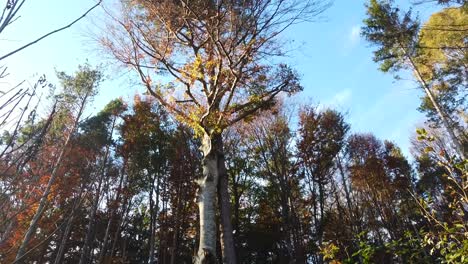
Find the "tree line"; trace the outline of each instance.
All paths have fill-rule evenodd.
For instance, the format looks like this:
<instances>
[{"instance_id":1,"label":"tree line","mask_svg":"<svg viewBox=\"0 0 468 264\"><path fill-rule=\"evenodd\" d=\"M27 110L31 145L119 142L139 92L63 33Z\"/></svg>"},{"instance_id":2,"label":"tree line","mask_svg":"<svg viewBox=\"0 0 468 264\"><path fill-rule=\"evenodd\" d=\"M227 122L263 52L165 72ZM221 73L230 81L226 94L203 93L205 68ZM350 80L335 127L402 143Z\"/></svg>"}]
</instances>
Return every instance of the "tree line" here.
<instances>
[{"instance_id":1,"label":"tree line","mask_svg":"<svg viewBox=\"0 0 468 264\"><path fill-rule=\"evenodd\" d=\"M409 161L395 143L379 139L371 134L353 133L344 113L311 105L292 109L287 98L303 89L296 71L284 63L273 63L270 58L285 55L279 35L294 24L309 21L326 10L329 5L327 1L165 1L139 1L122 1L122 14L113 17L100 44L119 62L134 70L147 91L145 95L136 95L133 102L114 99L95 115L85 117L84 113L98 91L103 78L101 69L82 64L75 73L57 72L59 86L51 85L43 76L32 88L15 87L1 94L1 127L5 132L1 138L0 169L0 262L5 263L371 263L426 263L431 262L464 263L467 253L467 224L466 97L467 75L466 29L467 5L456 1L438 1L449 6L435 13L422 26L411 11L403 12L390 1L369 0L362 34L376 49L374 58L383 71L398 74L405 70L411 71L423 92L420 110L427 114L426 127L418 129L412 143L413 162ZM45 105L47 113L40 113L37 107ZM49 94L46 100L40 94Z\"/></svg>"}]
</instances>

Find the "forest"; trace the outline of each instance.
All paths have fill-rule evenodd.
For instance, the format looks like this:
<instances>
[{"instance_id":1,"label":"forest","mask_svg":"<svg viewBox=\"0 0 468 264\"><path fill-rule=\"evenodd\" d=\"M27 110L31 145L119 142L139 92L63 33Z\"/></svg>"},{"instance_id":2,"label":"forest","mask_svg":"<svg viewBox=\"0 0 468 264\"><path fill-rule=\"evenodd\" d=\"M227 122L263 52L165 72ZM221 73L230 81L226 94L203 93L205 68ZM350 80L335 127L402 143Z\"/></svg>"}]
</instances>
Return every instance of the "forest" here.
<instances>
[{"instance_id":1,"label":"forest","mask_svg":"<svg viewBox=\"0 0 468 264\"><path fill-rule=\"evenodd\" d=\"M401 6L393 0L366 0L360 35L373 50L373 66L398 81L405 75L412 79L420 92L419 110L425 117L412 136L410 149L401 149L395 142L375 136L371 127L365 132L356 132L343 110L312 104L295 104L290 97L318 87L305 87L297 70L282 59L289 54L284 42L284 32L297 24L311 23L341 1L313 0L114 0L119 8L107 9L99 0L73 22L13 50L0 49L0 263L101 264L122 263L174 264L181 263L315 263L468 263L468 3L464 0L420 0ZM9 69L4 60L34 47L42 40L72 27L97 10L106 14L106 32L101 32L96 45L145 91L128 100L117 94L107 96L107 105L97 111L90 111L103 82L108 76L104 67L83 61L73 73L56 69L58 83L54 83L44 76L8 88ZM5 0L1 5L0 34L13 29L29 0ZM418 10L432 10L427 19L418 16Z\"/></svg>"}]
</instances>

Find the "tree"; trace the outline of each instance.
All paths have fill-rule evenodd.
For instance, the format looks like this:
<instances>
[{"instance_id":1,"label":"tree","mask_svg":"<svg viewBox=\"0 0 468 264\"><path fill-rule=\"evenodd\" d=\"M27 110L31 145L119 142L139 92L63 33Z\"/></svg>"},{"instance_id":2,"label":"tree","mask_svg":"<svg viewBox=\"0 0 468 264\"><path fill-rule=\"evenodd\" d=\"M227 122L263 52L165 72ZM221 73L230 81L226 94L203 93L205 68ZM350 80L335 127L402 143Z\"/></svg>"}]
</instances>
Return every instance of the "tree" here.
<instances>
[{"instance_id":1,"label":"tree","mask_svg":"<svg viewBox=\"0 0 468 264\"><path fill-rule=\"evenodd\" d=\"M94 143L90 146L97 154L98 152L96 165L90 176L91 181L88 187L91 194L91 206L88 213L89 217L86 234L83 245L82 252L80 259L80 264L88 263L92 248L92 241L94 240L95 232L95 227L99 201L102 197L104 190L104 185L112 174L112 160L111 151L114 144L112 139L116 125L117 118L125 111L125 106L121 100L115 100L108 103L104 109L94 117L86 121L82 125L84 141L87 143ZM93 182L94 178L97 179L97 184L93 189Z\"/></svg>"},{"instance_id":2,"label":"tree","mask_svg":"<svg viewBox=\"0 0 468 264\"><path fill-rule=\"evenodd\" d=\"M332 195L333 177L336 171L335 160L344 146L346 135L349 129L349 125L344 121L344 117L338 112L328 109L320 112L312 107L306 107L300 111L298 154L303 169L310 198L313 204L312 206L314 221L314 232L318 247L322 248L324 230L328 213L325 212L327 196Z\"/></svg>"},{"instance_id":3,"label":"tree","mask_svg":"<svg viewBox=\"0 0 468 264\"><path fill-rule=\"evenodd\" d=\"M450 154L450 150L447 146L446 138L437 129L418 129L418 139L413 141L414 154L416 159L417 168L420 176L417 187L419 196L417 201L421 213L427 221L428 228L423 230L423 245L428 246L431 250L431 254L435 256L438 260L448 263L456 263L463 262L467 251L467 235L464 231L468 229L467 222L468 213L466 206L468 199L466 191L467 181L467 175L466 160L459 162L454 156Z\"/></svg>"},{"instance_id":4,"label":"tree","mask_svg":"<svg viewBox=\"0 0 468 264\"><path fill-rule=\"evenodd\" d=\"M348 168L354 192L353 196L356 202L356 211L355 218L358 214L362 220L361 226L355 234L355 238L358 242L355 251L350 260L356 261L362 259L374 262L380 262L384 260L397 258L402 263L423 259L425 252L413 238L419 236L419 231L415 225L421 222L418 212L416 203L410 194L414 192L411 167L399 148L393 143L386 141L382 142L370 134L354 134L349 137L347 146L348 160Z\"/></svg>"},{"instance_id":5,"label":"tree","mask_svg":"<svg viewBox=\"0 0 468 264\"><path fill-rule=\"evenodd\" d=\"M259 187L256 193L259 199L257 227L251 228L251 244L261 243L268 245L270 243L274 245L263 249L264 252L258 255L256 262L265 261L271 249L272 260L284 263L300 263L305 261L304 243L299 230L301 229L297 213L297 205L301 202L299 188L300 177L296 172L292 149L292 134L285 114L272 110L277 114L265 113L250 124L245 125L244 132L247 139L248 152L251 153L255 167L252 174L256 175ZM264 238L253 238L257 232L264 232Z\"/></svg>"},{"instance_id":6,"label":"tree","mask_svg":"<svg viewBox=\"0 0 468 264\"><path fill-rule=\"evenodd\" d=\"M392 6L393 1L386 1L372 0L366 5L367 9L368 18L364 20L365 26L362 30L362 35L370 42L378 47L374 54L374 61L381 62L381 70L385 72L392 71L397 71L401 69L410 69L414 71L414 75L426 94L448 133L460 157L465 158L465 151L456 134L445 109L443 109L440 102L434 94L434 88L431 83L431 80L426 79L417 60L421 48L418 44L418 35L420 27L419 22L413 19L411 10L401 15L399 9Z\"/></svg>"},{"instance_id":7,"label":"tree","mask_svg":"<svg viewBox=\"0 0 468 264\"><path fill-rule=\"evenodd\" d=\"M134 113L125 117L125 122L122 128L122 135L124 143L122 147L124 152L128 153L127 162L130 174L136 181L141 190L148 193L150 221L149 231L150 237L148 255L148 263L155 263L155 255L157 234L158 216L161 210L160 202L164 187L163 184L166 180L166 176L169 172L169 158L173 156L171 151L170 140L172 131L168 120L167 113L151 98L144 100L136 96L133 107Z\"/></svg>"},{"instance_id":8,"label":"tree","mask_svg":"<svg viewBox=\"0 0 468 264\"><path fill-rule=\"evenodd\" d=\"M417 65L421 72L422 77L430 82L433 88L435 96L447 115L451 126L457 131L461 141L466 140L467 135L464 131L463 120L460 120L461 113L466 113L466 88L468 84L468 49L465 43L465 38L468 27L463 25L468 18L468 13L463 11L461 7L455 8L446 8L439 12L432 14L428 21L422 27L419 34L418 45L420 48L416 61ZM437 126L442 122L439 117L429 98L426 96L423 100L419 110L426 112L429 121Z\"/></svg>"},{"instance_id":9,"label":"tree","mask_svg":"<svg viewBox=\"0 0 468 264\"><path fill-rule=\"evenodd\" d=\"M216 258L216 226L215 221L217 185L219 180L221 196L220 204L222 223L222 240L223 260L228 263L236 263L230 218L230 207L227 195L227 176L224 172L222 133L225 129L239 121L252 116L258 111L271 107L275 102L275 97L282 92L291 94L301 90L296 73L286 65L268 63L265 58L283 54L277 40L278 35L293 24L308 20L323 11L326 5L318 1L269 1L259 0L243 2L235 1L162 1L141 1L125 2L123 18L117 20L120 30L113 28L110 35L104 38L103 43L114 56L123 63L135 69L149 93L153 96L172 114L184 123L192 127L202 139L203 165L203 177L198 180L199 192L197 196L200 213L200 239L196 263L214 262ZM153 82L154 71L167 73L175 81L162 84Z\"/></svg>"}]
</instances>

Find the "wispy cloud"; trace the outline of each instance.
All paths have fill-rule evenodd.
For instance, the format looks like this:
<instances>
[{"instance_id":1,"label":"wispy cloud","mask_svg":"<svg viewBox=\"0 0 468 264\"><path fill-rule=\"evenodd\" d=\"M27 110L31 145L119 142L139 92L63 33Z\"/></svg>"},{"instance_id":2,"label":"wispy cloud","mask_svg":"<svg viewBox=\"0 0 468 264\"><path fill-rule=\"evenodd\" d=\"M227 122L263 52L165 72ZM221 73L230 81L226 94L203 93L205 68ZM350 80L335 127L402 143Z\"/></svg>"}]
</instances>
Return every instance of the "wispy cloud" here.
<instances>
[{"instance_id":1,"label":"wispy cloud","mask_svg":"<svg viewBox=\"0 0 468 264\"><path fill-rule=\"evenodd\" d=\"M331 105L340 106L341 106L347 103L351 100L352 93L351 89L345 89L336 94L335 94L330 103Z\"/></svg>"},{"instance_id":2,"label":"wispy cloud","mask_svg":"<svg viewBox=\"0 0 468 264\"><path fill-rule=\"evenodd\" d=\"M341 42L343 55L350 55L350 53L360 44L361 36L360 38L361 30L361 25L359 24L355 24L350 27L346 28L342 36L342 44Z\"/></svg>"},{"instance_id":3,"label":"wispy cloud","mask_svg":"<svg viewBox=\"0 0 468 264\"><path fill-rule=\"evenodd\" d=\"M360 41L361 25L353 25L349 33L349 40L353 46L359 43Z\"/></svg>"},{"instance_id":4,"label":"wispy cloud","mask_svg":"<svg viewBox=\"0 0 468 264\"><path fill-rule=\"evenodd\" d=\"M343 109L349 106L352 96L352 90L350 89L344 89L335 94L329 99L319 104L319 109L327 108L328 107L336 109Z\"/></svg>"}]
</instances>

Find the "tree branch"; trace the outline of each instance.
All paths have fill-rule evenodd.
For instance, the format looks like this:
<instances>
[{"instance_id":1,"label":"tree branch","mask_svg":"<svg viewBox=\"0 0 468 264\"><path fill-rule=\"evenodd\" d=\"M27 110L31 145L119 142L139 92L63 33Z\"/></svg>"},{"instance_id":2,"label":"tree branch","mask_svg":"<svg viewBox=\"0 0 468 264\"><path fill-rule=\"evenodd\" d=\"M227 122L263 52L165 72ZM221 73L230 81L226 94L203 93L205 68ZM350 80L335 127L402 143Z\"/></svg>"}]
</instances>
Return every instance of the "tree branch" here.
<instances>
[{"instance_id":1,"label":"tree branch","mask_svg":"<svg viewBox=\"0 0 468 264\"><path fill-rule=\"evenodd\" d=\"M64 30L70 27L82 19L89 13L94 9L99 6L102 2L102 0L98 0L100 1L90 8L82 15L67 25L52 31L27 44L0 57L0 61L28 47L33 45L46 38L54 34Z\"/></svg>"}]
</instances>

